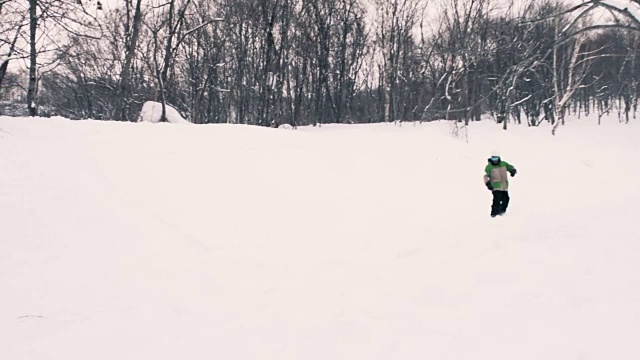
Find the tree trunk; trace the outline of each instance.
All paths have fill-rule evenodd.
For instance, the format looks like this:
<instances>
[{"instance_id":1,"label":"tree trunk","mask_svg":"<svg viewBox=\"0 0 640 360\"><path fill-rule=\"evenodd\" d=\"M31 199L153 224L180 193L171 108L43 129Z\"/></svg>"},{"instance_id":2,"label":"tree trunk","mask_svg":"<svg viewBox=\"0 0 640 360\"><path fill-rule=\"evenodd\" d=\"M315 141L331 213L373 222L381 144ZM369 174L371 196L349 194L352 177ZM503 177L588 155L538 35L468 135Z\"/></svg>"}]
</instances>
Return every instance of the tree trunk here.
<instances>
[{"instance_id":1,"label":"tree trunk","mask_svg":"<svg viewBox=\"0 0 640 360\"><path fill-rule=\"evenodd\" d=\"M16 31L14 38L11 44L8 52L7 57L0 66L0 89L2 85L2 83L6 74L11 55L12 56L15 49L15 46L18 39L20 37L22 25L20 25Z\"/></svg>"},{"instance_id":2,"label":"tree trunk","mask_svg":"<svg viewBox=\"0 0 640 360\"><path fill-rule=\"evenodd\" d=\"M129 99L132 95L132 91L130 81L130 73L133 59L136 51L140 25L141 23L141 4L142 0L137 0L133 20L131 31L131 36L126 47L125 59L120 78L119 100L118 103L120 111L119 118L121 120L129 120Z\"/></svg>"},{"instance_id":3,"label":"tree trunk","mask_svg":"<svg viewBox=\"0 0 640 360\"><path fill-rule=\"evenodd\" d=\"M0 89L2 85L2 83L6 74L9 62L9 60L7 57L0 65Z\"/></svg>"},{"instance_id":4,"label":"tree trunk","mask_svg":"<svg viewBox=\"0 0 640 360\"><path fill-rule=\"evenodd\" d=\"M160 122L167 122L166 113L166 86L170 64L172 58L173 38L175 34L173 27L173 23L175 7L175 0L171 0L169 3L168 18L168 32L165 47L163 63L162 69L159 75L159 81L161 96L162 111L161 113Z\"/></svg>"},{"instance_id":5,"label":"tree trunk","mask_svg":"<svg viewBox=\"0 0 640 360\"><path fill-rule=\"evenodd\" d=\"M29 0L30 31L30 56L29 77L27 93L27 105L29 113L29 116L37 116L37 106L36 102L37 94L37 59L36 36L38 22L37 13L37 0Z\"/></svg>"}]
</instances>

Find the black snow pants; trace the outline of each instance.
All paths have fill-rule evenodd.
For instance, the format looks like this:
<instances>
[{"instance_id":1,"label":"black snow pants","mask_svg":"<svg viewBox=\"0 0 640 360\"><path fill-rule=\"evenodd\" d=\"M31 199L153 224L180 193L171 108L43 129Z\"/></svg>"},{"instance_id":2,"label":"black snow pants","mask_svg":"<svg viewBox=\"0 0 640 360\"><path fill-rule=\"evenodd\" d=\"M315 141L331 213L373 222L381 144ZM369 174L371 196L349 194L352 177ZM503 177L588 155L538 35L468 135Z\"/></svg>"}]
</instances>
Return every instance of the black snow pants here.
<instances>
[{"instance_id":1,"label":"black snow pants","mask_svg":"<svg viewBox=\"0 0 640 360\"><path fill-rule=\"evenodd\" d=\"M506 191L493 190L493 200L491 210L491 216L493 217L504 214L506 212L509 202L510 198L508 192Z\"/></svg>"}]
</instances>

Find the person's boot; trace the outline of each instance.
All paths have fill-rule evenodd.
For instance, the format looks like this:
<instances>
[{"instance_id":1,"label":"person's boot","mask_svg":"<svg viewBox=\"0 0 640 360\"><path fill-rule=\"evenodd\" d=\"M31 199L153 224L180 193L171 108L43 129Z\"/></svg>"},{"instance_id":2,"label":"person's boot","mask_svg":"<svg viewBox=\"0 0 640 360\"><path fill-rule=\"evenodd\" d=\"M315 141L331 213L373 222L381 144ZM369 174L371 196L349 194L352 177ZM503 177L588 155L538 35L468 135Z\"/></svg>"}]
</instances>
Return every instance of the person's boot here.
<instances>
[{"instance_id":1,"label":"person's boot","mask_svg":"<svg viewBox=\"0 0 640 360\"><path fill-rule=\"evenodd\" d=\"M494 206L493 205L491 211L490 216L493 218L499 215L501 215L499 208L500 207Z\"/></svg>"}]
</instances>

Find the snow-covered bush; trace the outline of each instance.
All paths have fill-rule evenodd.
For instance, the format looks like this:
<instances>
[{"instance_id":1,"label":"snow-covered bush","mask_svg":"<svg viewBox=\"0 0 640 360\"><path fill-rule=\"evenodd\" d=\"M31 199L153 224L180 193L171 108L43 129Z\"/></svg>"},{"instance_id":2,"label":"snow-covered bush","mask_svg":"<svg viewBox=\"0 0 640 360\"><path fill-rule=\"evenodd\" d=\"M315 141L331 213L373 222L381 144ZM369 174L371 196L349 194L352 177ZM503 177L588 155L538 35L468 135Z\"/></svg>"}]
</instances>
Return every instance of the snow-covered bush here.
<instances>
[{"instance_id":1,"label":"snow-covered bush","mask_svg":"<svg viewBox=\"0 0 640 360\"><path fill-rule=\"evenodd\" d=\"M143 106L138 119L138 122L147 122L156 123L160 122L162 111L162 104L158 102L150 101L146 101ZM190 122L184 119L176 109L166 104L166 118L167 122L177 124L189 124Z\"/></svg>"}]
</instances>

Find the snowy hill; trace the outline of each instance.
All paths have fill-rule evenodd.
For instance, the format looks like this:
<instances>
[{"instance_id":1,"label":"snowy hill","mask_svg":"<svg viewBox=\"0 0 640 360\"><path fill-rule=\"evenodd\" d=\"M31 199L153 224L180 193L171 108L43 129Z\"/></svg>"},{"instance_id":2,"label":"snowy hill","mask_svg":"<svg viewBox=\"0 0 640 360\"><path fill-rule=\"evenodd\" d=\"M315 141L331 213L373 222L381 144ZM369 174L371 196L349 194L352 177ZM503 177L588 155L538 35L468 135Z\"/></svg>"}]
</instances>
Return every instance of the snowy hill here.
<instances>
[{"instance_id":1,"label":"snowy hill","mask_svg":"<svg viewBox=\"0 0 640 360\"><path fill-rule=\"evenodd\" d=\"M234 125L204 126L31 119L0 117L0 290L0 360L272 359L276 360L433 359L549 360L594 359L640 359L640 231L638 227L640 192L640 126L610 123L599 126L573 120L553 138L548 128L514 128L505 133L489 122L471 125L466 139L452 137L448 123L390 125L328 126L293 131ZM520 171L510 184L512 201L507 217L489 218L490 194L481 182L487 156L495 148Z\"/></svg>"}]
</instances>

